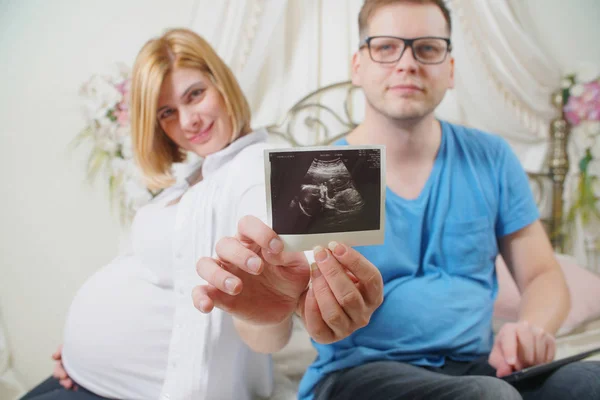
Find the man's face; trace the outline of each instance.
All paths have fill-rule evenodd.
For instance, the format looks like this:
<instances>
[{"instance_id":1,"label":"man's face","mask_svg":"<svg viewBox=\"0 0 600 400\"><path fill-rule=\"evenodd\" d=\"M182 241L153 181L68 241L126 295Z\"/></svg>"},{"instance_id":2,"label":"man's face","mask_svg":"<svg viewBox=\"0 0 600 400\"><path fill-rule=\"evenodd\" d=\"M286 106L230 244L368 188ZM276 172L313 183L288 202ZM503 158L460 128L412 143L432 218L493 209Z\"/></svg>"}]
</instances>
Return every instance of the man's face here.
<instances>
[{"instance_id":1,"label":"man's face","mask_svg":"<svg viewBox=\"0 0 600 400\"><path fill-rule=\"evenodd\" d=\"M407 47L398 62L385 64L375 62L370 57L368 48L365 46L353 56L352 80L354 84L363 88L367 102L367 107L379 114L395 120L413 120L422 118L432 113L442 100L447 89L454 87L454 61L449 54L441 64L422 64L415 59L412 51ZM440 9L432 4L423 5L406 3L382 7L373 14L368 24L366 36L393 36L408 39L431 36L449 38L447 24Z\"/></svg>"}]
</instances>

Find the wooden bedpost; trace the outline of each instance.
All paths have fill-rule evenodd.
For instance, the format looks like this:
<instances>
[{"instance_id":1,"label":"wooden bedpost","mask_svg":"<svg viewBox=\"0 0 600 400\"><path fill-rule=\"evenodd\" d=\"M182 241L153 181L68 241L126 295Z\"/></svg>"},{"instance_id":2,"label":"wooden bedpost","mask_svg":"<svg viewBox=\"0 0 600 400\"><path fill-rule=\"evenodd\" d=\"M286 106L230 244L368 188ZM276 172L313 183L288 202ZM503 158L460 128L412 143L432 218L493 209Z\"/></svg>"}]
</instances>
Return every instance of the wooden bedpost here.
<instances>
[{"instance_id":1,"label":"wooden bedpost","mask_svg":"<svg viewBox=\"0 0 600 400\"><path fill-rule=\"evenodd\" d=\"M553 247L559 251L564 252L565 243L565 239L563 215L565 186L565 182L569 167L569 161L567 149L569 134L570 132L569 125L564 116L563 108L564 104L563 91L559 90L553 94L552 101L553 105L558 109L559 113L558 117L552 120L550 127L550 135L551 137L549 153L549 173L552 179L553 184L552 195L552 213L550 231L550 237Z\"/></svg>"}]
</instances>

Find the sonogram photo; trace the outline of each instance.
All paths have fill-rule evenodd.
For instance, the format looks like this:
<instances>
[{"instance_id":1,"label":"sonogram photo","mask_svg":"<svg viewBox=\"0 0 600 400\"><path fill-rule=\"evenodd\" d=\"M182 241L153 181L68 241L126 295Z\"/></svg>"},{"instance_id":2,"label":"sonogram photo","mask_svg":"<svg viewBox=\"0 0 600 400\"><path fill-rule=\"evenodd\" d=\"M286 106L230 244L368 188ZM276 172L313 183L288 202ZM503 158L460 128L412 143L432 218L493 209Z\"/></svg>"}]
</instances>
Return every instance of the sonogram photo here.
<instances>
[{"instance_id":1,"label":"sonogram photo","mask_svg":"<svg viewBox=\"0 0 600 400\"><path fill-rule=\"evenodd\" d=\"M327 150L271 152L269 156L270 168L270 187L273 229L280 234L291 234L295 235L325 233L380 230L381 194L381 149L346 149L333 147Z\"/></svg>"}]
</instances>

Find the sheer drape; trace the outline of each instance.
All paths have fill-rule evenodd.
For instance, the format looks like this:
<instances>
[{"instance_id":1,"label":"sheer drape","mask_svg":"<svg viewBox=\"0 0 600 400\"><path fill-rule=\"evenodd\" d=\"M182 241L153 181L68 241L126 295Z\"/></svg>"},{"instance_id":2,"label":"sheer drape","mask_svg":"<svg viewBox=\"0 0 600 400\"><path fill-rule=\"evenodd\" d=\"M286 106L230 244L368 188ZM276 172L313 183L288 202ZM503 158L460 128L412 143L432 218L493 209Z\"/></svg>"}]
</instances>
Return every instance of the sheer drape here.
<instances>
[{"instance_id":1,"label":"sheer drape","mask_svg":"<svg viewBox=\"0 0 600 400\"><path fill-rule=\"evenodd\" d=\"M287 8L288 0L196 0L189 27L207 39L232 70L238 79L243 90L253 105L255 101L271 89L270 85L259 85L259 77L262 72L272 67L265 65L268 55L278 40L274 33L281 35L280 27ZM271 62L281 63L286 54L279 53L276 59L271 58Z\"/></svg>"},{"instance_id":2,"label":"sheer drape","mask_svg":"<svg viewBox=\"0 0 600 400\"><path fill-rule=\"evenodd\" d=\"M545 143L548 139L549 122L558 114L550 103L551 94L559 87L561 74L559 66L542 51L542 47L520 24L508 2L504 0L492 1L451 0L449 4L452 9L455 24L453 33L454 51L456 62L456 97L462 111L463 123L496 133L506 138L511 143L527 170L539 170L543 164L545 152Z\"/></svg>"}]
</instances>

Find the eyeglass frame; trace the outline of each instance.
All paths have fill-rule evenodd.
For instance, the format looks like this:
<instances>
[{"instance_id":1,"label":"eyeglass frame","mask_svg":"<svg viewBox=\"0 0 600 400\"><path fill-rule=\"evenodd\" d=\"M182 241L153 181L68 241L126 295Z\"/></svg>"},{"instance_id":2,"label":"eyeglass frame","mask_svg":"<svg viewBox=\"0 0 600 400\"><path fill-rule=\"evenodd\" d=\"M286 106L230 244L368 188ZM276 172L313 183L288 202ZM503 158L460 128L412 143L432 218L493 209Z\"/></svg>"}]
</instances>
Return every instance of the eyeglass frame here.
<instances>
[{"instance_id":1,"label":"eyeglass frame","mask_svg":"<svg viewBox=\"0 0 600 400\"><path fill-rule=\"evenodd\" d=\"M437 65L443 63L446 59L448 55L452 50L452 46L451 39L446 37L428 36L414 38L410 39L393 36L380 35L378 36L369 36L364 39L358 49L361 49L367 47L370 59L374 62L382 64L390 64L397 63L402 57L407 48L410 48L414 59L418 62L424 65ZM445 41L447 45L446 53L441 61L433 63L425 63L417 59L413 46L414 42L423 39L440 39ZM396 60L390 61L378 61L374 60L371 51L370 44L371 40L377 38L382 38L399 39L404 43L404 47L399 56Z\"/></svg>"}]
</instances>

